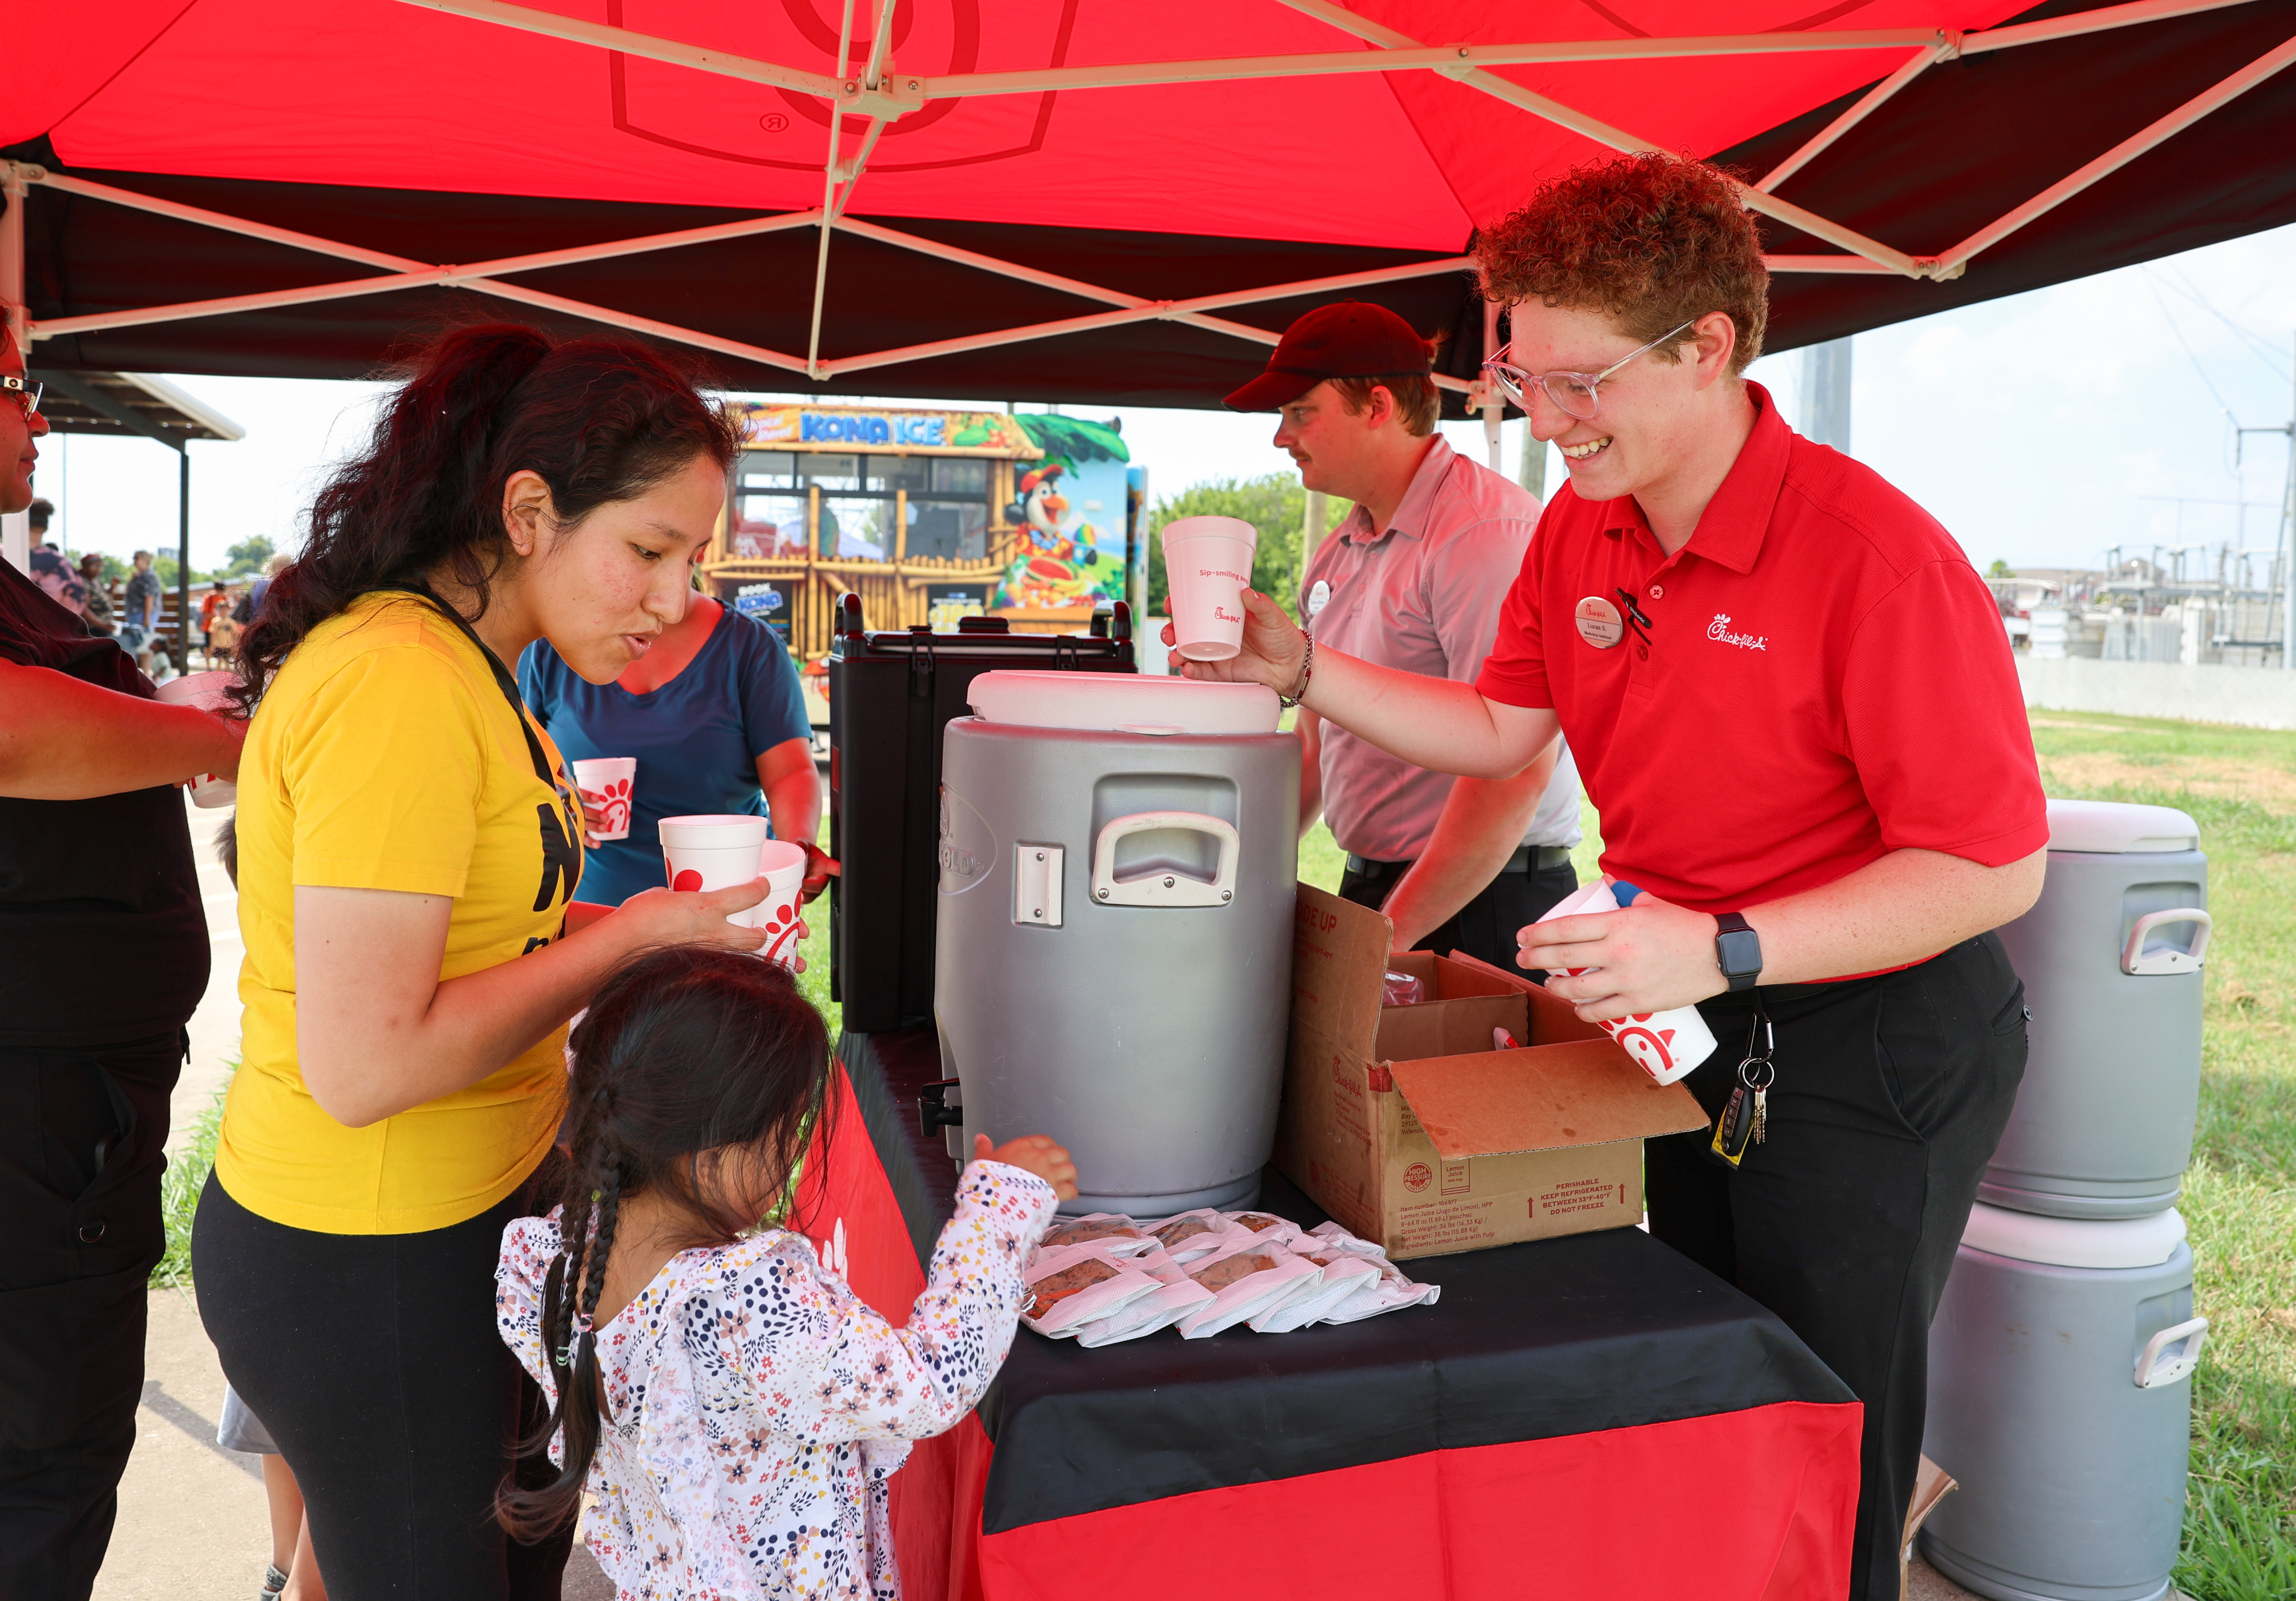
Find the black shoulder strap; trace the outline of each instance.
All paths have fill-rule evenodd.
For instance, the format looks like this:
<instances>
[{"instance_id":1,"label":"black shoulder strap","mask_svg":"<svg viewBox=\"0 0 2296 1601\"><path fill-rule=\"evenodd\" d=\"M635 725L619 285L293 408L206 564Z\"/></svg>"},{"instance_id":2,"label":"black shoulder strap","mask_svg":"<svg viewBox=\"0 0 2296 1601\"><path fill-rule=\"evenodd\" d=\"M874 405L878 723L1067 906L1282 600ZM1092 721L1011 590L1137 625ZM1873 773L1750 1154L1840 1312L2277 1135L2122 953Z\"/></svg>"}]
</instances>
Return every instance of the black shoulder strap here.
<instances>
[{"instance_id":1,"label":"black shoulder strap","mask_svg":"<svg viewBox=\"0 0 2296 1601\"><path fill-rule=\"evenodd\" d=\"M374 593L404 592L422 600L452 621L476 647L488 665L497 686L505 697L522 734L537 777L555 793L562 792L539 741L528 718L526 709L511 673L465 617L427 587L404 584Z\"/></svg>"}]
</instances>

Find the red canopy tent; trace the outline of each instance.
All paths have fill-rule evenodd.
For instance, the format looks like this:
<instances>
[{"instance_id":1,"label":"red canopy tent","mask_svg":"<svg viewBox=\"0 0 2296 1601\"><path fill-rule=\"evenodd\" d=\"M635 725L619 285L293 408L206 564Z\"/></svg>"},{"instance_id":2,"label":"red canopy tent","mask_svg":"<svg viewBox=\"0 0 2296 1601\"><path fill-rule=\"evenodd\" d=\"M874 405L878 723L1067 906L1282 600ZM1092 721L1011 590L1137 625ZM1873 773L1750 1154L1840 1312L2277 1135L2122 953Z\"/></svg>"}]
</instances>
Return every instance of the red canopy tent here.
<instances>
[{"instance_id":1,"label":"red canopy tent","mask_svg":"<svg viewBox=\"0 0 2296 1601\"><path fill-rule=\"evenodd\" d=\"M341 377L371 370L400 331L475 291L546 321L609 323L712 351L734 385L1144 404L1208 404L1259 365L1275 331L1318 300L1364 294L1453 336L1442 365L1460 403L1490 333L1460 252L1540 177L1611 148L1659 147L1718 158L1744 175L1777 273L1772 349L1783 349L2296 220L2296 97L2275 74L2296 56L2296 24L2282 0L2060 0L2021 12L2012 0L1240 0L1232 5L1085 5L1081 0L794 0L741 8L689 0L556 0L545 10L480 0L118 0L29 12L15 39L26 66L0 116L10 205L0 235L0 292L45 367Z\"/></svg>"}]
</instances>

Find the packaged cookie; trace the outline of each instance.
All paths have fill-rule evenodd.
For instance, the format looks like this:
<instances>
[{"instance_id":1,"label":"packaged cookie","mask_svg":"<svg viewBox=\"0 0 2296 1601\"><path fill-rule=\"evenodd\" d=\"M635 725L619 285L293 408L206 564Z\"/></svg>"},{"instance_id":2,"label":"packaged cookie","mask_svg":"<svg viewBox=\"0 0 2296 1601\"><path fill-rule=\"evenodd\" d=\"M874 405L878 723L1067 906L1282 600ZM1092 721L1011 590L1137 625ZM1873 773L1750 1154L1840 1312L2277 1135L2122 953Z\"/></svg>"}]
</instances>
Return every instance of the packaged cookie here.
<instances>
[{"instance_id":1,"label":"packaged cookie","mask_svg":"<svg viewBox=\"0 0 2296 1601\"><path fill-rule=\"evenodd\" d=\"M1267 1308L1247 1321L1255 1332L1268 1334L1291 1332L1324 1320L1328 1312L1380 1278L1379 1264L1372 1260L1326 1246L1320 1250L1300 1252L1301 1259L1316 1262L1322 1270L1323 1281L1313 1293L1292 1297Z\"/></svg>"},{"instance_id":2,"label":"packaged cookie","mask_svg":"<svg viewBox=\"0 0 2296 1601\"><path fill-rule=\"evenodd\" d=\"M1098 1213L1074 1219L1058 1218L1048 1227L1038 1245L1046 1250L1070 1245L1094 1243L1102 1244L1112 1256L1136 1256L1155 1249L1158 1244L1130 1218L1120 1214Z\"/></svg>"},{"instance_id":3,"label":"packaged cookie","mask_svg":"<svg viewBox=\"0 0 2296 1601\"><path fill-rule=\"evenodd\" d=\"M1221 1214L1231 1228L1287 1243L1303 1237L1303 1232L1288 1220L1271 1213L1255 1211L1242 1211Z\"/></svg>"},{"instance_id":4,"label":"packaged cookie","mask_svg":"<svg viewBox=\"0 0 2296 1601\"><path fill-rule=\"evenodd\" d=\"M1275 1242L1245 1237L1188 1267L1188 1279L1212 1293L1212 1300L1182 1319L1179 1327L1184 1338L1205 1338L1312 1291L1322 1283L1320 1266L1293 1255Z\"/></svg>"},{"instance_id":5,"label":"packaged cookie","mask_svg":"<svg viewBox=\"0 0 2296 1601\"><path fill-rule=\"evenodd\" d=\"M1040 1334L1057 1338L1075 1334L1083 1325L1112 1313L1161 1287L1160 1283L1092 1243L1040 1251L1023 1274L1027 1290L1021 1319Z\"/></svg>"},{"instance_id":6,"label":"packaged cookie","mask_svg":"<svg viewBox=\"0 0 2296 1601\"><path fill-rule=\"evenodd\" d=\"M1082 1325L1076 1334L1080 1346L1095 1347L1144 1337L1186 1318L1214 1300L1213 1293L1182 1276L1170 1282L1160 1282L1157 1291L1127 1303L1115 1311Z\"/></svg>"},{"instance_id":7,"label":"packaged cookie","mask_svg":"<svg viewBox=\"0 0 2296 1601\"><path fill-rule=\"evenodd\" d=\"M1357 1279L1353 1293L1326 1308L1320 1320L1331 1324L1342 1324L1413 1306L1435 1304L1440 1294L1439 1285L1414 1282L1407 1277L1383 1256L1376 1260L1377 1277Z\"/></svg>"},{"instance_id":8,"label":"packaged cookie","mask_svg":"<svg viewBox=\"0 0 2296 1601\"><path fill-rule=\"evenodd\" d=\"M1318 1249L1326 1246L1349 1253L1383 1260L1387 1254L1382 1245L1356 1236L1336 1222L1327 1221L1307 1232L1314 1240L1322 1243Z\"/></svg>"},{"instance_id":9,"label":"packaged cookie","mask_svg":"<svg viewBox=\"0 0 2296 1601\"><path fill-rule=\"evenodd\" d=\"M1160 1248L1181 1263L1197 1259L1218 1248L1230 1232L1220 1212L1211 1209L1196 1209L1144 1226Z\"/></svg>"}]
</instances>

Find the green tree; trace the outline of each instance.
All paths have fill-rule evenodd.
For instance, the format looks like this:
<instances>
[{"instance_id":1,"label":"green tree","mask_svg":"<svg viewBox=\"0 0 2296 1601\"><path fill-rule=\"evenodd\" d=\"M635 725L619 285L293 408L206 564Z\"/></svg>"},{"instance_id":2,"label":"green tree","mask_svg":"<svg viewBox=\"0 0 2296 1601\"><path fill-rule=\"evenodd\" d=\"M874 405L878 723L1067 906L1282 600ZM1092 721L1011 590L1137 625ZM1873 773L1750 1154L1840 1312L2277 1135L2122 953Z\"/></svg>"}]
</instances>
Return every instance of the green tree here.
<instances>
[{"instance_id":1,"label":"green tree","mask_svg":"<svg viewBox=\"0 0 2296 1601\"><path fill-rule=\"evenodd\" d=\"M2016 575L2007 562L2004 560L1996 558L1988 570L1986 576L1991 579L2005 579L2013 578Z\"/></svg>"},{"instance_id":2,"label":"green tree","mask_svg":"<svg viewBox=\"0 0 2296 1601\"><path fill-rule=\"evenodd\" d=\"M233 577L258 573L275 553L274 541L258 534L230 546L226 554L226 575Z\"/></svg>"},{"instance_id":3,"label":"green tree","mask_svg":"<svg viewBox=\"0 0 2296 1601\"><path fill-rule=\"evenodd\" d=\"M178 587L178 562L173 555L160 555L155 558L153 571L160 580L163 591L172 593ZM209 584L215 575L205 573L194 567L190 573L190 581L195 590Z\"/></svg>"},{"instance_id":4,"label":"green tree","mask_svg":"<svg viewBox=\"0 0 2296 1601\"><path fill-rule=\"evenodd\" d=\"M1168 598L1160 530L1169 522L1188 516L1218 515L1240 518L1259 530L1252 576L1253 587L1277 599L1289 611L1295 609L1305 521L1305 492L1296 474L1281 472L1244 480L1223 480L1201 483L1155 504L1149 519L1152 533L1148 562L1149 614L1165 615Z\"/></svg>"}]
</instances>

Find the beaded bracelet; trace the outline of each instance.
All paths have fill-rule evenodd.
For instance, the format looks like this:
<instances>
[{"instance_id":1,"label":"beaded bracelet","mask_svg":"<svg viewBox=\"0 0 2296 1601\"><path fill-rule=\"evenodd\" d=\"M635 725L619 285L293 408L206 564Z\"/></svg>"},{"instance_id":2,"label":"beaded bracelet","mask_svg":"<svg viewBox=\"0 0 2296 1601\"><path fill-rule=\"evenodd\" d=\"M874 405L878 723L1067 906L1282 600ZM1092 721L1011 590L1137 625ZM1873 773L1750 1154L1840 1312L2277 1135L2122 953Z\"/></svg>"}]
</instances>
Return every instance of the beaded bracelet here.
<instances>
[{"instance_id":1,"label":"beaded bracelet","mask_svg":"<svg viewBox=\"0 0 2296 1601\"><path fill-rule=\"evenodd\" d=\"M1285 708L1296 708L1303 702L1312 678L1315 640L1313 635L1303 630L1302 635L1305 644L1302 674L1297 694L1293 695L1285 695L1278 692L1279 703Z\"/></svg>"}]
</instances>

